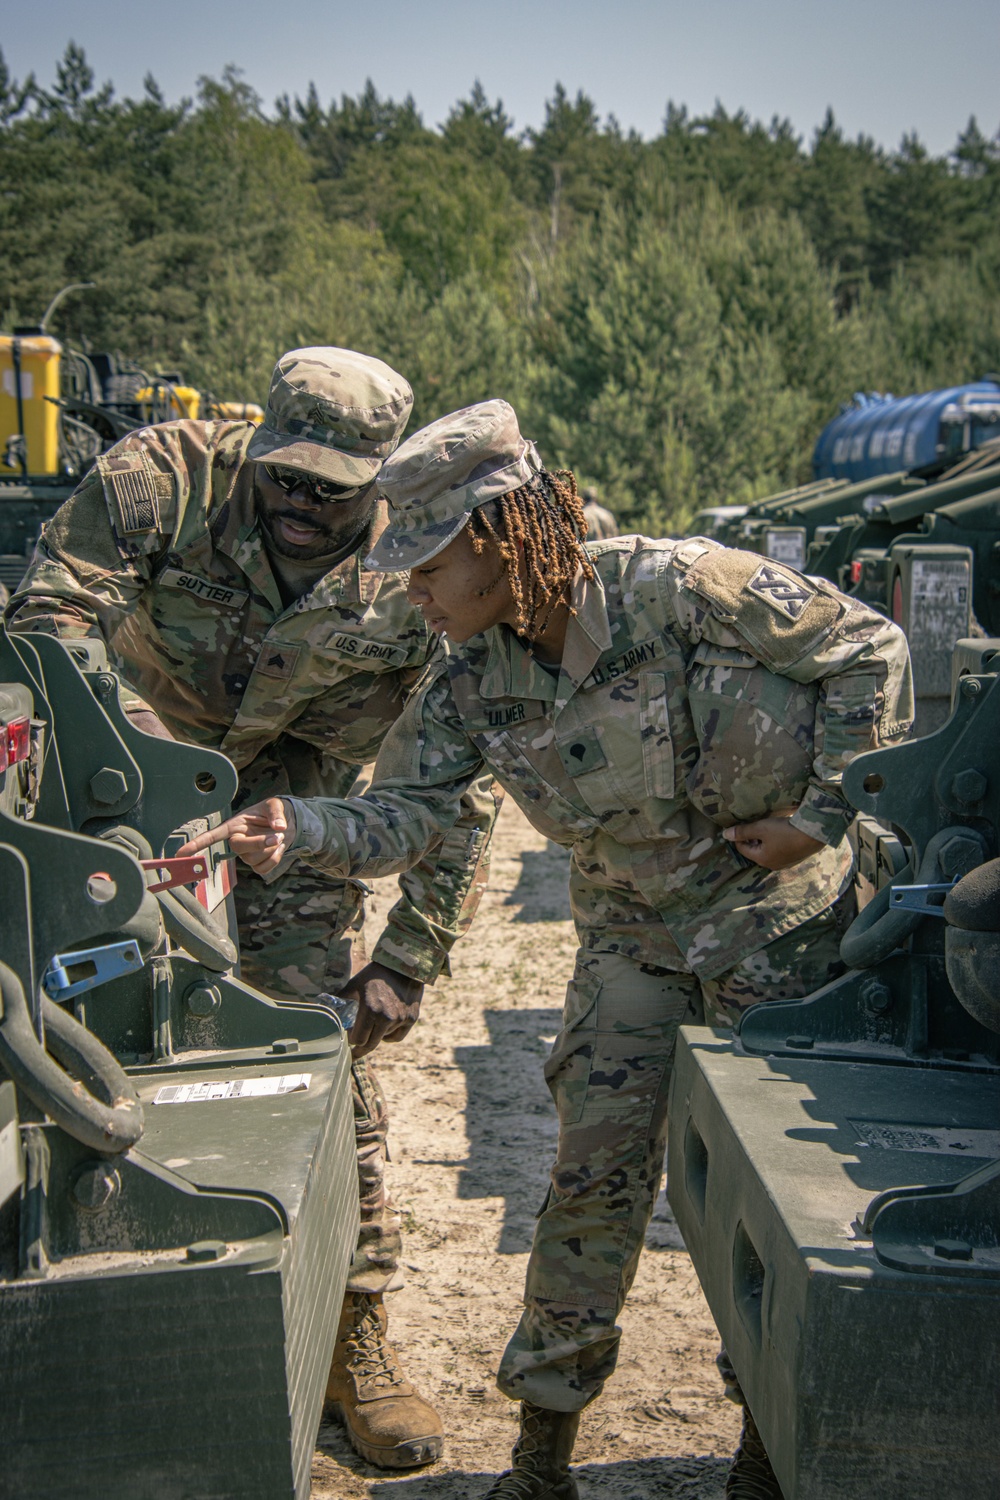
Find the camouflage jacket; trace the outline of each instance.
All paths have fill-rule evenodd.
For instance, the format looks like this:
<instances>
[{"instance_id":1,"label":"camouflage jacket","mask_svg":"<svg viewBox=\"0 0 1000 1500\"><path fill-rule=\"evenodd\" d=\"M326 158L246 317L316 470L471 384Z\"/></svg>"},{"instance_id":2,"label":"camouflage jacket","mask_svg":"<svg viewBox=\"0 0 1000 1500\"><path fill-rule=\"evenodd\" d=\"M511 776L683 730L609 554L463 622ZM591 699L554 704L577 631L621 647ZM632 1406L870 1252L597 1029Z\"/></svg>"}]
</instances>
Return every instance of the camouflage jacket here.
<instances>
[{"instance_id":1,"label":"camouflage jacket","mask_svg":"<svg viewBox=\"0 0 1000 1500\"><path fill-rule=\"evenodd\" d=\"M383 744L371 790L362 799L297 803L296 846L321 868L356 874L397 870L448 823L456 791L488 767L542 833L571 849L571 902L581 945L711 978L831 904L851 876L846 832L854 814L839 790L840 773L853 755L905 735L913 712L909 660L904 636L890 621L820 580L807 579L779 564L702 539L674 542L632 536L588 546L598 578L578 583L560 672L548 672L504 625L472 639L434 669ZM794 807L793 823L825 846L791 869L774 872L746 863L720 834L728 825Z\"/></svg>"},{"instance_id":2,"label":"camouflage jacket","mask_svg":"<svg viewBox=\"0 0 1000 1500\"><path fill-rule=\"evenodd\" d=\"M436 649L399 580L365 570L360 563L385 520L382 510L356 552L327 573L308 594L285 607L257 526L252 462L243 461L252 424L182 420L131 434L104 456L44 530L30 569L6 611L15 629L48 630L63 636L103 635L133 693L151 706L176 737L224 751L240 772L239 804L273 794L346 796L362 763L372 759ZM488 782L463 785L450 835L401 881L402 896L373 955L389 967L431 981L445 965L448 950L478 905L484 852L497 808Z\"/></svg>"}]
</instances>

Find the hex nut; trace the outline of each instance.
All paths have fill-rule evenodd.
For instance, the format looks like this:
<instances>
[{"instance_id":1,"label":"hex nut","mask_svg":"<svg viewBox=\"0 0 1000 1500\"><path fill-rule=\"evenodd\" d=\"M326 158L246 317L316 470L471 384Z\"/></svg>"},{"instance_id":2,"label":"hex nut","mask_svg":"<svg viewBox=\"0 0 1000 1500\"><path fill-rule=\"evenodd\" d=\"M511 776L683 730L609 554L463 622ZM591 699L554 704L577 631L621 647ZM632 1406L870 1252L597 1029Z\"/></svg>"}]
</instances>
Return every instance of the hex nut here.
<instances>
[{"instance_id":1,"label":"hex nut","mask_svg":"<svg viewBox=\"0 0 1000 1500\"><path fill-rule=\"evenodd\" d=\"M982 772L974 768L967 768L953 776L951 788L952 794L956 801L966 805L974 804L980 802L985 795L988 787L988 779Z\"/></svg>"},{"instance_id":2,"label":"hex nut","mask_svg":"<svg viewBox=\"0 0 1000 1500\"><path fill-rule=\"evenodd\" d=\"M90 779L90 791L94 801L103 806L110 806L116 803L127 793L128 785L126 778L122 772L113 768L103 767Z\"/></svg>"},{"instance_id":3,"label":"hex nut","mask_svg":"<svg viewBox=\"0 0 1000 1500\"><path fill-rule=\"evenodd\" d=\"M946 879L951 879L968 874L982 862L982 846L977 840L956 835L946 843L940 853L939 860L941 871Z\"/></svg>"},{"instance_id":4,"label":"hex nut","mask_svg":"<svg viewBox=\"0 0 1000 1500\"><path fill-rule=\"evenodd\" d=\"M294 1038L277 1039L272 1045L271 1049L272 1053L279 1054L286 1054L298 1052L300 1044L298 1039Z\"/></svg>"},{"instance_id":5,"label":"hex nut","mask_svg":"<svg viewBox=\"0 0 1000 1500\"><path fill-rule=\"evenodd\" d=\"M877 1014L883 1014L892 1008L892 993L888 986L879 981L870 981L861 988L861 998L867 1010Z\"/></svg>"},{"instance_id":6,"label":"hex nut","mask_svg":"<svg viewBox=\"0 0 1000 1500\"><path fill-rule=\"evenodd\" d=\"M185 997L185 1004L190 1013L196 1017L203 1018L210 1016L221 1007L222 1001L221 993L216 986L197 985L188 991Z\"/></svg>"}]
</instances>

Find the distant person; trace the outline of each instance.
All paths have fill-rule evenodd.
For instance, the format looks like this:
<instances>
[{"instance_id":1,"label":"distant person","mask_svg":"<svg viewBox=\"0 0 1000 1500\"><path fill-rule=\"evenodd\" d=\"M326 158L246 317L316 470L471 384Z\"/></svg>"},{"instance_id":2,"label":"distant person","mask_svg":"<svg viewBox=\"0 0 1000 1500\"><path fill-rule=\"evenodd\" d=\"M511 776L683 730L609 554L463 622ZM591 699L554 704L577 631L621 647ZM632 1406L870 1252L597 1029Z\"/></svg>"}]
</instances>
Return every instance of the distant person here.
<instances>
[{"instance_id":1,"label":"distant person","mask_svg":"<svg viewBox=\"0 0 1000 1500\"><path fill-rule=\"evenodd\" d=\"M404 443L379 475L392 517L369 558L372 567L409 572L408 596L449 646L447 659L432 667L385 741L368 794L351 800L271 798L185 848L191 854L221 835L259 871L279 871L294 854L333 875L361 878L402 869L452 826L457 796L489 768L538 830L572 851L569 893L580 946L559 1034L544 1067L561 1125L548 1197L537 1219L522 1316L500 1362L498 1385L522 1407L512 1467L488 1492L492 1500L576 1500L577 1488L568 1466L581 1411L598 1396L617 1363L618 1316L635 1273L663 1171L669 1083L678 1027L688 1011L730 1028L752 1003L805 996L843 972L838 946L851 896L852 859L845 832L856 814L840 792L840 773L857 754L905 734L913 710L907 646L899 626L825 582L703 538L681 543L631 536L589 547L573 474L545 471L507 403L495 400L444 417ZM747 1411L727 1495L780 1500L780 1492Z\"/></svg>"},{"instance_id":2,"label":"distant person","mask_svg":"<svg viewBox=\"0 0 1000 1500\"><path fill-rule=\"evenodd\" d=\"M620 532L616 519L612 512L600 503L598 489L593 485L584 485L580 491L580 497L583 502L583 511L587 526L586 540L595 541L617 537Z\"/></svg>"},{"instance_id":3,"label":"distant person","mask_svg":"<svg viewBox=\"0 0 1000 1500\"><path fill-rule=\"evenodd\" d=\"M400 582L367 569L364 561L388 519L374 480L407 425L413 398L407 380L380 360L355 351L323 346L289 351L275 365L264 422L177 420L132 432L105 454L45 528L32 564L7 610L12 629L105 639L126 680L122 703L137 728L224 751L239 770L238 807L270 794L346 795L362 763L372 760L419 678L440 649ZM401 880L401 896L367 965L363 937L364 887L298 862L271 884L242 872L235 894L244 980L277 999L313 999L325 992L357 999L360 1011L349 1036L362 1228L349 1274L327 1395L357 1451L378 1467L407 1468L433 1461L442 1451L442 1428L436 1413L407 1380L387 1339L384 1294L400 1283L400 1222L383 1185L388 1111L377 1073L366 1055L382 1041L401 1041L417 1019L424 983L434 981L479 903L495 806L488 782L465 793L454 832Z\"/></svg>"}]
</instances>

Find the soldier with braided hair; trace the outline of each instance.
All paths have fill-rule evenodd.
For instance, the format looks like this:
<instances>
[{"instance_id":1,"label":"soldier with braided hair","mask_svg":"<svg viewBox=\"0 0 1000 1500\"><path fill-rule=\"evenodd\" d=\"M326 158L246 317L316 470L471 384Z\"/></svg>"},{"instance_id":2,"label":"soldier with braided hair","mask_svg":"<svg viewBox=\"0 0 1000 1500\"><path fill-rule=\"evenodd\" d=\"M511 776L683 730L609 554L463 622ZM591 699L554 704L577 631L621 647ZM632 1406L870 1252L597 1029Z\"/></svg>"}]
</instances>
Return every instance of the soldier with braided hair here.
<instances>
[{"instance_id":1,"label":"soldier with braided hair","mask_svg":"<svg viewBox=\"0 0 1000 1500\"><path fill-rule=\"evenodd\" d=\"M905 734L913 713L909 661L902 631L865 605L777 563L700 538L676 542L629 536L584 544L585 523L572 475L545 471L507 403L493 400L441 419L403 444L379 474L391 519L368 558L371 567L409 572L409 598L448 647L447 659L431 668L383 745L370 791L356 800L272 798L216 831L265 875L297 857L342 877L402 871L450 823L462 788L488 768L540 831L571 850L570 895L580 945L559 1034L544 1067L561 1125L557 1155L529 1261L523 1314L501 1360L497 1384L523 1405L512 1467L488 1492L492 1500L574 1500L578 1492L568 1465L580 1415L615 1367L620 1333L615 1323L634 1275L663 1170L669 1078L678 1028L685 1014L730 1028L750 1003L807 995L839 973L839 935L852 872L845 832L854 815L840 792L840 773L854 755ZM781 1500L750 1413L726 1492L735 1500Z\"/></svg>"}]
</instances>

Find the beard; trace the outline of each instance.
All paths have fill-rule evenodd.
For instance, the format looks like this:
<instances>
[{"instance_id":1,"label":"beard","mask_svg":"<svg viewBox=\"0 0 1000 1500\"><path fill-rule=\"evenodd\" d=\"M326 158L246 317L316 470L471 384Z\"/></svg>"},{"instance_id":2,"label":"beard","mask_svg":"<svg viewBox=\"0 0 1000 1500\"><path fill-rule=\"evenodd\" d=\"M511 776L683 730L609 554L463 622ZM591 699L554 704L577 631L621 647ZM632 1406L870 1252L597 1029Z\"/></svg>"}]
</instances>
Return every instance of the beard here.
<instances>
[{"instance_id":1,"label":"beard","mask_svg":"<svg viewBox=\"0 0 1000 1500\"><path fill-rule=\"evenodd\" d=\"M374 508L374 495L360 507L356 504L344 505L344 516L322 521L307 515L289 505L277 505L273 509L265 504L258 504L258 516L268 551L288 561L307 562L324 558L342 550L366 528ZM280 524L283 520L295 528L307 528L315 534L310 541L294 542L284 537Z\"/></svg>"}]
</instances>

